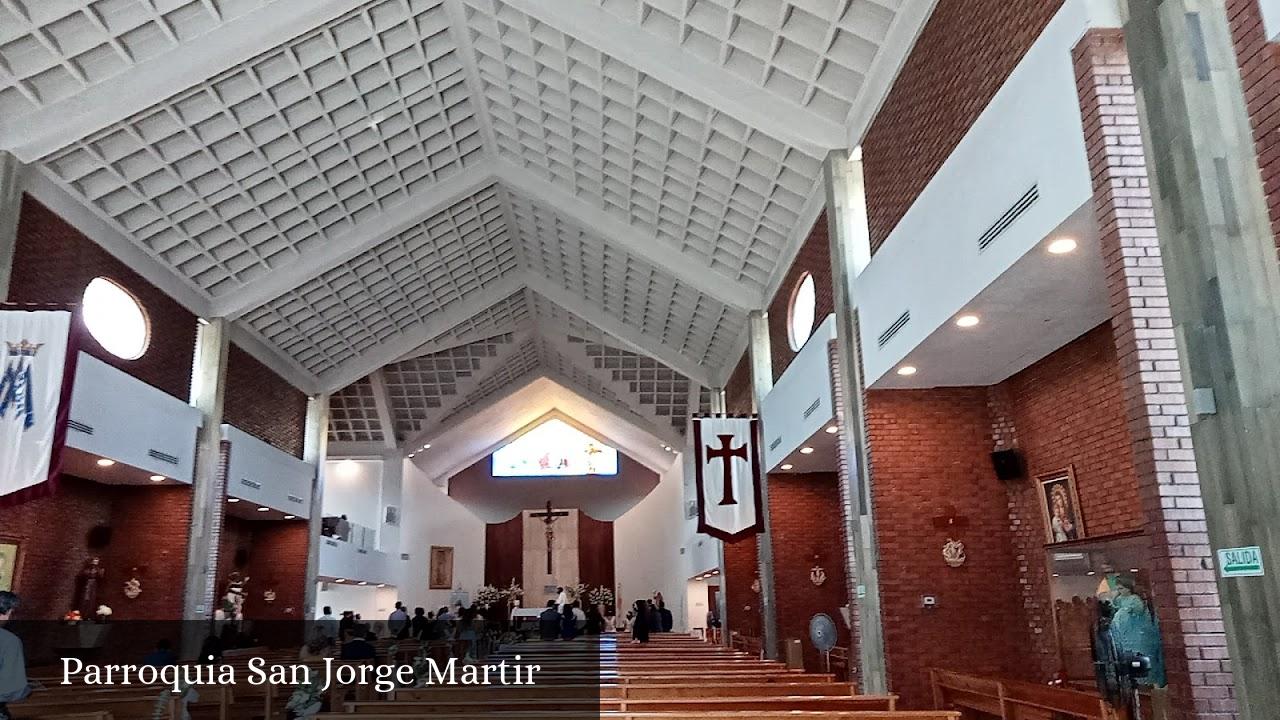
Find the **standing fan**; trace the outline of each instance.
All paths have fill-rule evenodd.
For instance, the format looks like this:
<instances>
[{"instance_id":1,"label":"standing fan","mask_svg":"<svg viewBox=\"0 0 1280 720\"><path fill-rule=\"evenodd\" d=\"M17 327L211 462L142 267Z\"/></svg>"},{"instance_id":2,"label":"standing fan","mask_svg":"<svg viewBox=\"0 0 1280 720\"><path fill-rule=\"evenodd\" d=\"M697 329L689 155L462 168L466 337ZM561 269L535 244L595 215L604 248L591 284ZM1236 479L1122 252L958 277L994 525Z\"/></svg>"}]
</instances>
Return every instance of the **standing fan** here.
<instances>
[{"instance_id":1,"label":"standing fan","mask_svg":"<svg viewBox=\"0 0 1280 720\"><path fill-rule=\"evenodd\" d=\"M1147 675L1151 668L1151 661L1148 656L1141 653L1126 650L1117 644L1111 630L1111 622L1114 611L1110 602L1097 602L1097 614L1092 641L1095 675L1099 691L1108 704L1116 708L1127 708L1132 710L1134 718L1141 718L1141 700L1137 689L1139 680Z\"/></svg>"},{"instance_id":2,"label":"standing fan","mask_svg":"<svg viewBox=\"0 0 1280 720\"><path fill-rule=\"evenodd\" d=\"M830 672L830 652L837 642L838 635L836 625L830 616L824 613L817 613L811 619L809 625L809 634L810 640L814 647L822 653L824 662L824 672Z\"/></svg>"}]
</instances>

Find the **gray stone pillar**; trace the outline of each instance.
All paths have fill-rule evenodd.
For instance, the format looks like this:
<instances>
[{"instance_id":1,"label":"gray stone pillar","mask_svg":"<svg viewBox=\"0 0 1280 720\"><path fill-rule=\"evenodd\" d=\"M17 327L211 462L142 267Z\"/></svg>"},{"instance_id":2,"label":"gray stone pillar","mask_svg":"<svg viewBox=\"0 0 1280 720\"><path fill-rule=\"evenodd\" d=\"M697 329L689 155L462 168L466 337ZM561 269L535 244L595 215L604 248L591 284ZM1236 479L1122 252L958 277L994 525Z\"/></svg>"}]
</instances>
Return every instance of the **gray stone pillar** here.
<instances>
[{"instance_id":1,"label":"gray stone pillar","mask_svg":"<svg viewBox=\"0 0 1280 720\"><path fill-rule=\"evenodd\" d=\"M859 661L858 673L864 694L888 693L878 568L878 550L868 470L870 466L863 403L865 391L861 363L855 288L856 277L870 260L865 199L860 153L851 158L847 151L832 151L825 162L828 225L834 303L837 326L836 354L838 418L841 447L841 486L848 575L856 580L852 602L856 608Z\"/></svg>"},{"instance_id":2,"label":"gray stone pillar","mask_svg":"<svg viewBox=\"0 0 1280 720\"><path fill-rule=\"evenodd\" d=\"M1159 240L1185 387L1190 391L1190 422L1211 549L1259 545L1267 575L1217 579L1224 618L1185 622L1187 636L1226 629L1240 717L1251 720L1274 717L1280 702L1280 479L1280 269L1238 66L1223 2L1208 0L1127 0L1126 36L1151 176ZM1225 686L1218 694L1196 694L1196 717L1230 717L1236 703ZM1175 507L1180 497L1177 473L1161 488L1163 500ZM1196 559L1197 569L1214 570L1216 558L1209 552Z\"/></svg>"},{"instance_id":3,"label":"gray stone pillar","mask_svg":"<svg viewBox=\"0 0 1280 720\"><path fill-rule=\"evenodd\" d=\"M8 296L13 259L22 200L21 177L23 166L12 154L0 150L0 301L4 301Z\"/></svg>"},{"instance_id":4,"label":"gray stone pillar","mask_svg":"<svg viewBox=\"0 0 1280 720\"><path fill-rule=\"evenodd\" d=\"M717 538L710 538L717 546L717 560L720 571L720 591L717 595L717 611L721 622L720 641L722 645L729 646L729 629L727 609L727 570L725 558L724 543ZM710 392L710 413L715 414L725 414L726 410L725 392L723 388L712 388Z\"/></svg>"},{"instance_id":5,"label":"gray stone pillar","mask_svg":"<svg viewBox=\"0 0 1280 720\"><path fill-rule=\"evenodd\" d=\"M763 651L766 658L773 659L778 657L778 642L776 616L776 595L774 574L768 476L766 471L761 480L761 510L764 520L764 531L757 536L757 556L760 581L761 622ZM759 413L764 398L773 387L772 357L768 324L768 313L764 311L751 311L749 318L749 362L751 370L753 393L753 411ZM763 443L764 437L756 437L756 443Z\"/></svg>"},{"instance_id":6,"label":"gray stone pillar","mask_svg":"<svg viewBox=\"0 0 1280 720\"><path fill-rule=\"evenodd\" d=\"M324 477L330 407L328 394L321 394L308 399L304 438L303 460L315 468L315 477L313 482L309 526L309 542L305 581L303 618L309 621L316 617L316 602L318 589L319 563L324 485Z\"/></svg>"},{"instance_id":7,"label":"gray stone pillar","mask_svg":"<svg viewBox=\"0 0 1280 720\"><path fill-rule=\"evenodd\" d=\"M219 542L224 518L226 493L225 460L222 449L222 426L229 342L229 328L225 318L217 318L199 325L192 374L190 404L202 413L202 425L198 433L191 518L185 579L183 620L187 621L183 639L183 651L186 657L194 657L206 632L203 621L212 618L217 581Z\"/></svg>"}]
</instances>

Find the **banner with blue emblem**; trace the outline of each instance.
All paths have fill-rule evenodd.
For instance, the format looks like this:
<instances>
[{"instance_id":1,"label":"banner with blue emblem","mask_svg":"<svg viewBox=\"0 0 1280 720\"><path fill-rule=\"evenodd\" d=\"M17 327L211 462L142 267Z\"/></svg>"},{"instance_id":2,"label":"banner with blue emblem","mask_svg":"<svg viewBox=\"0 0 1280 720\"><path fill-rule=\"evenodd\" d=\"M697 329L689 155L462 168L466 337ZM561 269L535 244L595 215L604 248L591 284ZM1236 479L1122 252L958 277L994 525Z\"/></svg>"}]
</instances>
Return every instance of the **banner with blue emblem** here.
<instances>
[{"instance_id":1,"label":"banner with blue emblem","mask_svg":"<svg viewBox=\"0 0 1280 720\"><path fill-rule=\"evenodd\" d=\"M66 310L0 310L0 507L19 503L49 493L59 473L67 423L76 355L72 338L73 312Z\"/></svg>"}]
</instances>

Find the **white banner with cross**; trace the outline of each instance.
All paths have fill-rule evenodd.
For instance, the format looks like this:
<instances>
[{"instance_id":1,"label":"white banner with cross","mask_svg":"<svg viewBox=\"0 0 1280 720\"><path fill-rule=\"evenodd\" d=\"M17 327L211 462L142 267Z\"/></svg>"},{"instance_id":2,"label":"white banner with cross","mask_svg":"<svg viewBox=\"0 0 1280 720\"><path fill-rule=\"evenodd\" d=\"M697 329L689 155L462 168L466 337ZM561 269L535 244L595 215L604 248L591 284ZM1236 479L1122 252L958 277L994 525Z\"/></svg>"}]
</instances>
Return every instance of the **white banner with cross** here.
<instances>
[{"instance_id":1,"label":"white banner with cross","mask_svg":"<svg viewBox=\"0 0 1280 720\"><path fill-rule=\"evenodd\" d=\"M0 310L0 507L16 504L48 492L59 471L70 401L70 391L75 369L75 348L72 339L72 312L64 310Z\"/></svg>"},{"instance_id":2,"label":"white banner with cross","mask_svg":"<svg viewBox=\"0 0 1280 720\"><path fill-rule=\"evenodd\" d=\"M698 518L698 531L729 543L763 531L764 527L761 492L761 467L759 445L758 419L751 417L706 416L692 419Z\"/></svg>"}]
</instances>

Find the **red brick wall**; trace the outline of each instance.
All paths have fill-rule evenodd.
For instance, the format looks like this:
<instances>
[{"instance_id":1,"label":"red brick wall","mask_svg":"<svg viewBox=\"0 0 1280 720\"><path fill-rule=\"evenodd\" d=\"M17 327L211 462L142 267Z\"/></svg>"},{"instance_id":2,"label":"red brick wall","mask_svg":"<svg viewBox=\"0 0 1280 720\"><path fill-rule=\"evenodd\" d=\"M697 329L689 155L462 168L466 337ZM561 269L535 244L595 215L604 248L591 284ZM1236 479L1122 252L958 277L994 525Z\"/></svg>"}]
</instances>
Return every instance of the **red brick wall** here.
<instances>
[{"instance_id":1,"label":"red brick wall","mask_svg":"<svg viewBox=\"0 0 1280 720\"><path fill-rule=\"evenodd\" d=\"M932 703L927 670L937 667L1023 678L1031 654L1024 639L1022 603L1014 572L1015 560L1010 541L1007 502L1001 483L994 478L989 458L991 425L985 388L951 388L913 391L872 391L867 393L867 419L880 555L880 574L886 658L892 691L901 694L905 707L924 708ZM968 560L962 567L950 568L942 560L941 549L950 536L965 544ZM949 514L947 505L968 524L953 532L935 527L933 517ZM937 597L937 607L930 609L920 607L923 594Z\"/></svg>"},{"instance_id":2,"label":"red brick wall","mask_svg":"<svg viewBox=\"0 0 1280 720\"><path fill-rule=\"evenodd\" d=\"M778 636L783 642L793 639L802 640L806 670L822 672L822 657L809 641L809 621L816 613L825 613L834 619L839 629L838 645L849 648L849 639L838 609L848 602L845 591L844 558L838 475L832 473L774 474L769 477L770 523L773 538ZM825 569L826 581L815 587L810 578L810 571L816 565Z\"/></svg>"},{"instance_id":3,"label":"red brick wall","mask_svg":"<svg viewBox=\"0 0 1280 720\"><path fill-rule=\"evenodd\" d=\"M229 347L224 414L224 421L300 459L303 450L307 405L307 396L244 350L233 344Z\"/></svg>"},{"instance_id":4,"label":"red brick wall","mask_svg":"<svg viewBox=\"0 0 1280 720\"><path fill-rule=\"evenodd\" d=\"M788 271L768 308L770 344L774 380L780 377L797 353L790 348L788 318L791 300L795 289L806 272L814 278L816 299L815 325L834 311L827 219L824 211L818 218Z\"/></svg>"},{"instance_id":5,"label":"red brick wall","mask_svg":"<svg viewBox=\"0 0 1280 720\"><path fill-rule=\"evenodd\" d=\"M1243 83L1245 97L1255 140L1264 188L1267 198L1273 234L1280 250L1280 111L1280 44L1267 42L1258 0L1226 0L1226 7Z\"/></svg>"},{"instance_id":6,"label":"red brick wall","mask_svg":"<svg viewBox=\"0 0 1280 720\"><path fill-rule=\"evenodd\" d=\"M122 360L105 351L90 338L84 340L85 351L184 401L188 399L197 323L194 315L34 199L24 195L18 229L12 275L8 298L10 302L35 303L80 303L85 288L93 278L103 276L115 281L135 296L144 308L150 321L150 346L141 358L131 361Z\"/></svg>"},{"instance_id":7,"label":"red brick wall","mask_svg":"<svg viewBox=\"0 0 1280 720\"><path fill-rule=\"evenodd\" d=\"M308 548L308 523L297 521L252 521L229 515L225 520L220 545L217 598L225 593L226 580L234 569L250 579L245 606L245 618L259 620L287 620L300 618L305 590L305 570ZM262 593L273 588L277 596L273 603L266 602ZM236 554L243 551L245 563L238 568L235 563Z\"/></svg>"},{"instance_id":8,"label":"red brick wall","mask_svg":"<svg viewBox=\"0 0 1280 720\"><path fill-rule=\"evenodd\" d=\"M867 131L862 144L872 251L880 246L963 137L1062 4L1062 0L1044 0L1037 2L1009 2L1005 0L950 0L938 3L879 112Z\"/></svg>"},{"instance_id":9,"label":"red brick wall","mask_svg":"<svg viewBox=\"0 0 1280 720\"><path fill-rule=\"evenodd\" d=\"M23 600L22 616L29 619L57 619L73 607L78 576L89 557L101 557L105 575L99 584L98 602L110 606L116 620L159 620L180 618L191 505L191 489L185 486L145 487L108 486L66 475L56 494L0 511L0 535L19 538L23 555L17 589ZM113 528L110 545L91 552L85 540L90 529L100 525ZM143 594L132 601L123 596L123 584L132 574L135 567L143 586Z\"/></svg>"},{"instance_id":10,"label":"red brick wall","mask_svg":"<svg viewBox=\"0 0 1280 720\"><path fill-rule=\"evenodd\" d=\"M755 535L724 546L724 585L726 613L726 620L729 632L756 638L762 638L760 611L760 595L751 587L758 576L757 543Z\"/></svg>"},{"instance_id":11,"label":"red brick wall","mask_svg":"<svg viewBox=\"0 0 1280 720\"><path fill-rule=\"evenodd\" d=\"M1009 394L1019 447L1024 456L1029 477L1074 466L1085 528L1088 537L1142 530L1142 516L1120 375L1109 322L1097 327L1001 384ZM1028 483L1024 492L1035 494L1033 483ZM1038 512L1030 521L1040 520Z\"/></svg>"}]
</instances>

